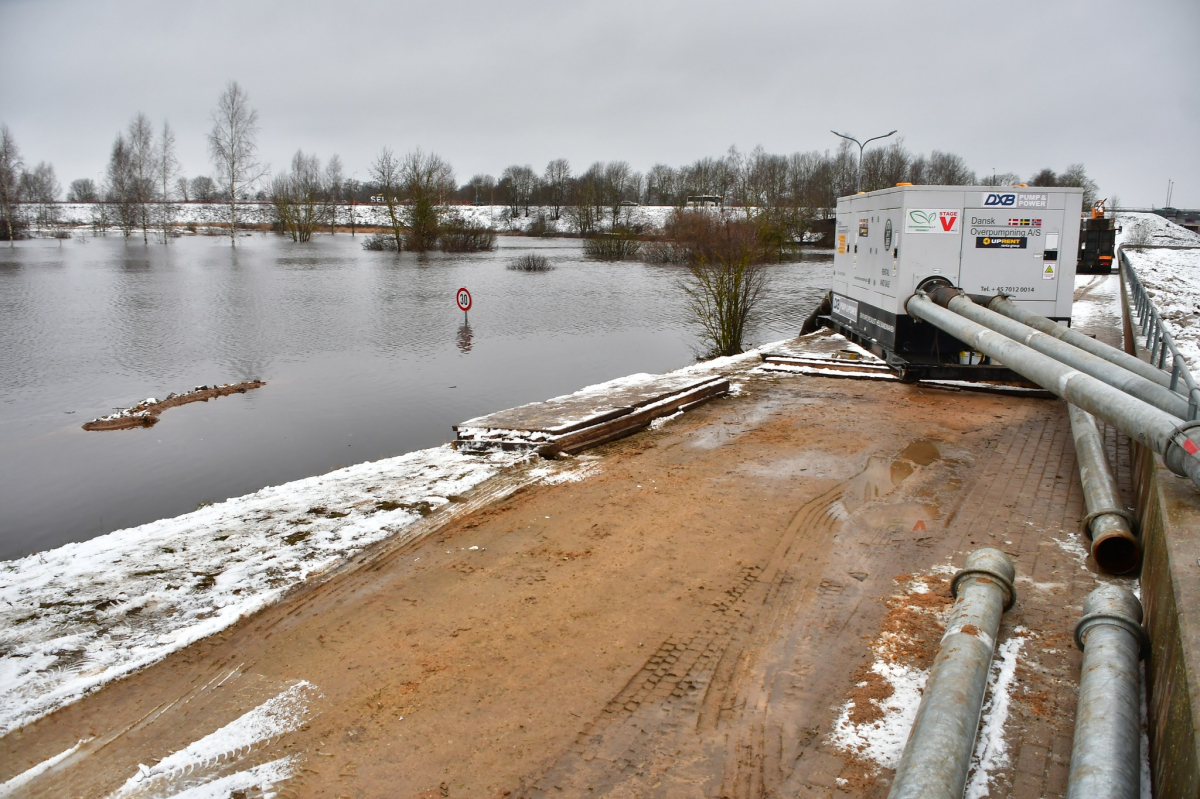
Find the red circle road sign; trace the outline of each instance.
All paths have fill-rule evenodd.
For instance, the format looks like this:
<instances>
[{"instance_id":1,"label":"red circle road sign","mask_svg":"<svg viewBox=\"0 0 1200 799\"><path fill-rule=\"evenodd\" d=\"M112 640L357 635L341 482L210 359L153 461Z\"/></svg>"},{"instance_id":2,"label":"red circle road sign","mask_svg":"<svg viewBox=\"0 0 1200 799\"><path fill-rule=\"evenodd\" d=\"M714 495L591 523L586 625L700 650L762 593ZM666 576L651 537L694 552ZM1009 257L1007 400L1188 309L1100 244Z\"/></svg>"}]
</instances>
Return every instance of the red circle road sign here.
<instances>
[{"instance_id":1,"label":"red circle road sign","mask_svg":"<svg viewBox=\"0 0 1200 799\"><path fill-rule=\"evenodd\" d=\"M458 289L456 297L457 304L461 311L467 312L471 308L472 302L470 293L465 287Z\"/></svg>"}]
</instances>

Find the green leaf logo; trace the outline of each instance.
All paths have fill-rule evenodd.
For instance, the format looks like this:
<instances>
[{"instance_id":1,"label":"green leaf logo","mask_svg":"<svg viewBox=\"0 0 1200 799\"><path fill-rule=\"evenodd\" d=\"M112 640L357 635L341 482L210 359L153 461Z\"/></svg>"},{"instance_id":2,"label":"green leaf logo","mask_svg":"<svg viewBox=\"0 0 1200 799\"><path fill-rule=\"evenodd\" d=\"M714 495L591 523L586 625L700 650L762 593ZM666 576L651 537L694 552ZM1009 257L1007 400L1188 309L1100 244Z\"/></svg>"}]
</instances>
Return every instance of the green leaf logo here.
<instances>
[{"instance_id":1,"label":"green leaf logo","mask_svg":"<svg viewBox=\"0 0 1200 799\"><path fill-rule=\"evenodd\" d=\"M914 223L922 225L931 225L935 218L934 213L917 210L912 210L908 213L910 218Z\"/></svg>"}]
</instances>

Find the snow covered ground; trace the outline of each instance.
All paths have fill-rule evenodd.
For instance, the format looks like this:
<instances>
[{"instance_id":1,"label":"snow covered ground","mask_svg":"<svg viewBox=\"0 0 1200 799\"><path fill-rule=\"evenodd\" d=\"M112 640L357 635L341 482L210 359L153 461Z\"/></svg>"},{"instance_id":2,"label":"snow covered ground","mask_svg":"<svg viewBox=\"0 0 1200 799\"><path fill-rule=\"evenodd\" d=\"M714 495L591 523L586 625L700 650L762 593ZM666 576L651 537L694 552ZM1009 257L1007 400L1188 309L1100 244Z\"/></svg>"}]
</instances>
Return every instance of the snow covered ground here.
<instances>
[{"instance_id":1,"label":"snow covered ground","mask_svg":"<svg viewBox=\"0 0 1200 799\"><path fill-rule=\"evenodd\" d=\"M537 220L540 213L544 215L551 230L561 233L573 232L565 216L557 221L552 219L552 209L531 208L529 215L510 216L507 206L496 205L488 206L455 205L450 211L468 221L480 222L499 231L521 232L525 230ZM226 222L228 216L228 206L217 203L180 203L172 205L174 222L179 226L194 225L200 227ZM382 226L388 223L386 205L369 203L352 206L342 205L337 208L338 225L349 226L352 214L357 226ZM621 221L631 225L639 225L649 229L661 229L674 211L674 206L626 206L621 213ZM57 206L62 224L70 226L92 226L101 206L94 204L80 204L64 203ZM239 222L249 224L270 224L274 218L274 211L270 203L255 203L239 204ZM115 227L110 221L110 230Z\"/></svg>"},{"instance_id":2,"label":"snow covered ground","mask_svg":"<svg viewBox=\"0 0 1200 799\"><path fill-rule=\"evenodd\" d=\"M272 487L185 514L0 564L0 736L83 696L91 690L160 659L190 643L221 630L279 599L286 591L382 539L397 534L519 459L509 452L469 457L443 446Z\"/></svg>"},{"instance_id":3,"label":"snow covered ground","mask_svg":"<svg viewBox=\"0 0 1200 799\"><path fill-rule=\"evenodd\" d=\"M1118 244L1124 244L1123 249L1170 329L1181 352L1196 376L1200 376L1200 235L1152 214L1118 214L1118 224L1123 230L1118 235ZM1135 230L1139 225L1148 234L1150 245L1138 252L1129 243L1136 238ZM1172 249L1179 247L1191 249Z\"/></svg>"},{"instance_id":4,"label":"snow covered ground","mask_svg":"<svg viewBox=\"0 0 1200 799\"><path fill-rule=\"evenodd\" d=\"M495 452L483 456L462 454L445 445L267 488L194 511L0 564L0 736L78 699L109 682L148 665L277 601L290 589L342 563L356 553L390 536L401 536L424 516L450 503L494 475L527 459L527 454ZM525 478L553 484L581 479L600 470L596 457L584 455L566 462L545 462L523 473ZM669 374L688 381L698 375L747 371L776 343L736 356L696 364ZM579 390L589 398L629 383L629 377Z\"/></svg>"}]
</instances>

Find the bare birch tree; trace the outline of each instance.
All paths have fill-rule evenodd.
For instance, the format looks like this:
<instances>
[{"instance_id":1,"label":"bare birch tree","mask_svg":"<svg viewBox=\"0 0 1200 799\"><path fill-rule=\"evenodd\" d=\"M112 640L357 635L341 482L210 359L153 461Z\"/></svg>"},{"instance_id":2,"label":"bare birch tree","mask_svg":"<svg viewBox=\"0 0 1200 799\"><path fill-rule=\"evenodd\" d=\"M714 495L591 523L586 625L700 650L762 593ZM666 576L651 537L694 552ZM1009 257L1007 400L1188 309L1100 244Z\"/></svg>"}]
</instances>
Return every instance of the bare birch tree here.
<instances>
[{"instance_id":1,"label":"bare birch tree","mask_svg":"<svg viewBox=\"0 0 1200 799\"><path fill-rule=\"evenodd\" d=\"M330 157L325 168L324 178L326 195L325 200L328 208L327 217L331 235L336 235L336 229L338 222L338 214L343 197L345 182L341 158L335 154Z\"/></svg>"},{"instance_id":2,"label":"bare birch tree","mask_svg":"<svg viewBox=\"0 0 1200 799\"><path fill-rule=\"evenodd\" d=\"M258 112L250 107L247 94L236 81L229 81L212 115L214 124L208 138L210 155L218 174L218 182L229 203L229 213L231 246L236 246L237 220L239 193L247 190L266 173L258 161L256 140L258 129Z\"/></svg>"},{"instance_id":3,"label":"bare birch tree","mask_svg":"<svg viewBox=\"0 0 1200 799\"><path fill-rule=\"evenodd\" d=\"M14 138L6 125L0 124L0 212L6 225L7 235L11 247L15 246L17 215L20 203L20 179L23 169L23 162Z\"/></svg>"},{"instance_id":4,"label":"bare birch tree","mask_svg":"<svg viewBox=\"0 0 1200 799\"><path fill-rule=\"evenodd\" d=\"M148 117L140 112L130 123L128 131L129 178L136 221L143 233L144 243L148 243L148 235L152 222L152 211L156 189L155 170L156 162L153 132Z\"/></svg>"}]
</instances>

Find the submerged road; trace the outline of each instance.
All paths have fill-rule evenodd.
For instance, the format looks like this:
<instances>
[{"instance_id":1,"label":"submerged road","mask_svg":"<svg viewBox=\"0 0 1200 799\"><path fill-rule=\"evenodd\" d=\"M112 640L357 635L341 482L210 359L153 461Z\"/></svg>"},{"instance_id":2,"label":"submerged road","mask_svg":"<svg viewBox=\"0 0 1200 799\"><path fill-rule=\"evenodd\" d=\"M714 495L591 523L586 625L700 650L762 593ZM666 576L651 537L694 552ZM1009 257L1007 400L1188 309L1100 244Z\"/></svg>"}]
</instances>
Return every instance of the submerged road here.
<instances>
[{"instance_id":1,"label":"submerged road","mask_svg":"<svg viewBox=\"0 0 1200 799\"><path fill-rule=\"evenodd\" d=\"M471 514L429 519L422 539L368 559L0 741L0 782L63 753L23 786L31 796L164 796L221 779L233 795L452 797L547 796L885 796L911 715L949 607L948 576L981 544L1005 550L1016 562L1018 603L1003 619L973 784L995 796L1064 796L1080 657L1070 639L1083 599L1099 580L1078 529L1085 512L1064 403L885 382L759 372L750 363L729 375L741 392L708 403L660 427L589 452L591 474L576 481L532 484ZM1123 491L1130 491L1128 452L1110 428L1106 438ZM1103 300L1088 312L1103 326L1108 287L1095 285Z\"/></svg>"}]
</instances>

